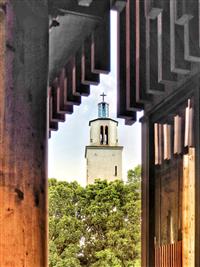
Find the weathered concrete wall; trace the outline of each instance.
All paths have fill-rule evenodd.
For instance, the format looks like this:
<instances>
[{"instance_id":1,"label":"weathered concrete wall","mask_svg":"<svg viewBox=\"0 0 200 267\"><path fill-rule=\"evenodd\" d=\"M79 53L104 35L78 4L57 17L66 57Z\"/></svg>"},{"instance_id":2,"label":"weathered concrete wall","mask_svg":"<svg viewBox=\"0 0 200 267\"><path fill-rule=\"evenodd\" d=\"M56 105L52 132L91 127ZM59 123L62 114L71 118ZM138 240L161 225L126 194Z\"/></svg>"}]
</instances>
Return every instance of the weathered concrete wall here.
<instances>
[{"instance_id":1,"label":"weathered concrete wall","mask_svg":"<svg viewBox=\"0 0 200 267\"><path fill-rule=\"evenodd\" d=\"M110 147L102 146L96 147L90 146L86 148L87 171L87 184L88 184L94 183L94 180L98 178L101 179L105 179L109 181L113 181L117 179L122 179L122 150L123 148L119 146L117 147ZM115 166L117 166L117 174L115 177Z\"/></svg>"},{"instance_id":2,"label":"weathered concrete wall","mask_svg":"<svg viewBox=\"0 0 200 267\"><path fill-rule=\"evenodd\" d=\"M47 266L47 185L46 187L47 131L46 119L47 113L47 84L48 62L48 14L47 1L43 0L37 1L37 6L33 0L7 0L5 4L0 1L1 5L0 12L0 266L5 267L42 267Z\"/></svg>"}]
</instances>

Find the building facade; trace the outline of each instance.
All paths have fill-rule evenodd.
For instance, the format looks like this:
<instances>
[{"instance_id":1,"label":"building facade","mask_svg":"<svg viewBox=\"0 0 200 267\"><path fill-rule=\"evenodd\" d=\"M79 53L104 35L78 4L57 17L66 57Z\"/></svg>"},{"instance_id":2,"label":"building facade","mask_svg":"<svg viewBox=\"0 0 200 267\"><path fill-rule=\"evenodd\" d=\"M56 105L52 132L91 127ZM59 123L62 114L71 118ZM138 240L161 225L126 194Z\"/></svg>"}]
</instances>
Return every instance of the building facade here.
<instances>
[{"instance_id":1,"label":"building facade","mask_svg":"<svg viewBox=\"0 0 200 267\"><path fill-rule=\"evenodd\" d=\"M98 118L93 120L89 122L90 130L90 145L86 147L85 154L87 169L86 174L87 180L87 184L94 183L95 179L105 179L109 181L113 181L117 179L122 179L122 153L123 147L118 145L118 135L117 130L118 122L110 118L109 117L109 104L104 101L104 93L103 95L103 101L98 104Z\"/></svg>"}]
</instances>

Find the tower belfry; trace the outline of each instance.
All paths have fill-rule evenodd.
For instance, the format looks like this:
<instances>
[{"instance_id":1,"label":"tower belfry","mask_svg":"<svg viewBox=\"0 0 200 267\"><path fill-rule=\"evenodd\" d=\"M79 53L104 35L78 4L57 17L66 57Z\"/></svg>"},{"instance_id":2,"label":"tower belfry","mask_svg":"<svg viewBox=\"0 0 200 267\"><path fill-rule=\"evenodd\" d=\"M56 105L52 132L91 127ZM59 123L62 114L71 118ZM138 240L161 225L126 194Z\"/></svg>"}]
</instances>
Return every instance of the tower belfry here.
<instances>
[{"instance_id":1,"label":"tower belfry","mask_svg":"<svg viewBox=\"0 0 200 267\"><path fill-rule=\"evenodd\" d=\"M89 123L90 129L90 145L86 146L85 155L87 163L87 184L92 184L96 178L105 179L111 181L118 179L122 179L122 153L123 147L118 145L118 136L117 132L118 122L114 120L109 117L109 104L104 101L105 95L104 93L99 96L102 96L102 101L98 105L98 118L90 121Z\"/></svg>"},{"instance_id":2,"label":"tower belfry","mask_svg":"<svg viewBox=\"0 0 200 267\"><path fill-rule=\"evenodd\" d=\"M109 116L109 104L104 101L104 99L106 95L104 93L99 96L102 96L102 103L101 101L98 105L98 117L101 118L108 118Z\"/></svg>"}]
</instances>

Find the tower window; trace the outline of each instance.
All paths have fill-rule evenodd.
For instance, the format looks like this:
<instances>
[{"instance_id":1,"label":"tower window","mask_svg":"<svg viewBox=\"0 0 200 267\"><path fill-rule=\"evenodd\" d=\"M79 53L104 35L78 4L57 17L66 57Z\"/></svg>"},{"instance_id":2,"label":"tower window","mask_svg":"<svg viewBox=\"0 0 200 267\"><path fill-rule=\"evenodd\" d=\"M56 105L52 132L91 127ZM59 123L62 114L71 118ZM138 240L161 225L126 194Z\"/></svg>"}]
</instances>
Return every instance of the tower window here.
<instances>
[{"instance_id":1,"label":"tower window","mask_svg":"<svg viewBox=\"0 0 200 267\"><path fill-rule=\"evenodd\" d=\"M117 166L115 166L115 176L117 176Z\"/></svg>"},{"instance_id":2,"label":"tower window","mask_svg":"<svg viewBox=\"0 0 200 267\"><path fill-rule=\"evenodd\" d=\"M101 126L100 129L100 144L103 144L104 143L104 139L103 126Z\"/></svg>"},{"instance_id":3,"label":"tower window","mask_svg":"<svg viewBox=\"0 0 200 267\"><path fill-rule=\"evenodd\" d=\"M108 144L108 126L105 126L105 142L107 146Z\"/></svg>"}]
</instances>

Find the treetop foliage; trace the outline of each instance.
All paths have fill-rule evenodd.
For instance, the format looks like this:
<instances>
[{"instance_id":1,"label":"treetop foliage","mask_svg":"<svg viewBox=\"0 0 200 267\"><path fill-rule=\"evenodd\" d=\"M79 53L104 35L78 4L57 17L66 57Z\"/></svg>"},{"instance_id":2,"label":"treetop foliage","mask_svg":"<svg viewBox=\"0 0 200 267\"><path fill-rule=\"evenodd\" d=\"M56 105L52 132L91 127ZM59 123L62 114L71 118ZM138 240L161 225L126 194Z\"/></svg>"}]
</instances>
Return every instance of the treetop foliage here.
<instances>
[{"instance_id":1,"label":"treetop foliage","mask_svg":"<svg viewBox=\"0 0 200 267\"><path fill-rule=\"evenodd\" d=\"M95 183L82 188L76 181L71 183L49 179L49 246L50 250L49 263L50 267L140 267L140 225L141 219L140 212L141 208L140 197L141 199L140 180L141 169L139 165L133 170L128 170L128 179L126 183L118 180L109 183L105 180L96 180Z\"/></svg>"}]
</instances>

